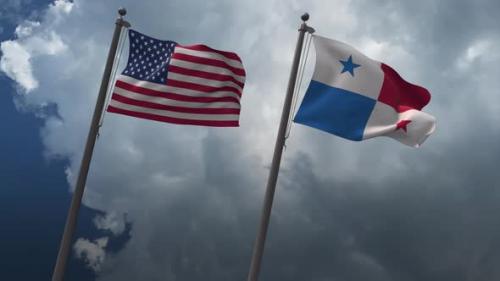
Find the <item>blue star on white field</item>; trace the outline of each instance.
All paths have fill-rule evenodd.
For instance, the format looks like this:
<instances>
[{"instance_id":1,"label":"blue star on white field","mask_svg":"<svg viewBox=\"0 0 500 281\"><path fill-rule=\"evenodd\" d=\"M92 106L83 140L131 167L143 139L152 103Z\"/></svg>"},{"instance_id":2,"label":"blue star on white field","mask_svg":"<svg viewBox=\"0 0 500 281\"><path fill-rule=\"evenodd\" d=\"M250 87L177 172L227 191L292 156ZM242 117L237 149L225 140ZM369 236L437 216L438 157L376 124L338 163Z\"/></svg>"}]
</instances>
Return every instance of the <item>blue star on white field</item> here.
<instances>
[{"instance_id":1,"label":"blue star on white field","mask_svg":"<svg viewBox=\"0 0 500 281\"><path fill-rule=\"evenodd\" d=\"M341 73L347 72L348 71L353 77L354 75L354 69L361 66L361 65L354 63L352 59L352 55L350 55L348 59L346 61L340 60L339 60L342 64L343 65L343 69L342 69Z\"/></svg>"}]
</instances>

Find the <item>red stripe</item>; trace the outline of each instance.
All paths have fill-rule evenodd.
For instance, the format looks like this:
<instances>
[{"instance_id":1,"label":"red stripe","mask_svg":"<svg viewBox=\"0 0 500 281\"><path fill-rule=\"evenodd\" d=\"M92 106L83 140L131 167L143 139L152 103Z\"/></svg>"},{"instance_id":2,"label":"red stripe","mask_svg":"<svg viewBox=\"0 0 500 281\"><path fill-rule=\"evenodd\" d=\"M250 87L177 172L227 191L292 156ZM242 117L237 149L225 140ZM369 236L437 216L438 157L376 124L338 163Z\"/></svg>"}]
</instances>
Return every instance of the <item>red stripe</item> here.
<instances>
[{"instance_id":1,"label":"red stripe","mask_svg":"<svg viewBox=\"0 0 500 281\"><path fill-rule=\"evenodd\" d=\"M200 114L239 114L241 109L233 108L191 108L174 106L159 104L153 102L143 101L133 99L122 96L116 93L112 94L112 99L126 104L147 108L163 110L177 112L189 113Z\"/></svg>"},{"instance_id":2,"label":"red stripe","mask_svg":"<svg viewBox=\"0 0 500 281\"><path fill-rule=\"evenodd\" d=\"M166 85L175 87L182 88L199 91L209 93L211 92L224 91L232 92L236 94L241 97L241 93L238 89L229 86L217 87L208 86L194 83L176 80L171 79L167 79Z\"/></svg>"},{"instance_id":3,"label":"red stripe","mask_svg":"<svg viewBox=\"0 0 500 281\"><path fill-rule=\"evenodd\" d=\"M185 54L181 53L176 53L174 52L172 56L173 59L176 59L195 63L208 65L220 67L225 68L231 71L236 75L245 76L245 72L244 69L240 68L236 68L220 60L199 57Z\"/></svg>"},{"instance_id":4,"label":"red stripe","mask_svg":"<svg viewBox=\"0 0 500 281\"><path fill-rule=\"evenodd\" d=\"M238 55L235 53L217 50L215 49L213 49L205 45L199 44L200 45L195 45L187 46L177 45L179 46L188 49L199 51L213 52L224 56L230 59L236 60L240 62L241 63L242 62Z\"/></svg>"},{"instance_id":5,"label":"red stripe","mask_svg":"<svg viewBox=\"0 0 500 281\"><path fill-rule=\"evenodd\" d=\"M244 83L241 82L235 79L233 76L220 74L191 69L186 68L173 65L168 66L168 71L171 72L198 77L206 79L221 81L230 81L236 84L242 88L244 87Z\"/></svg>"},{"instance_id":6,"label":"red stripe","mask_svg":"<svg viewBox=\"0 0 500 281\"><path fill-rule=\"evenodd\" d=\"M135 93L144 95L164 98L174 100L190 102L210 103L215 102L230 102L240 104L238 99L234 97L230 96L224 97L210 97L208 93L206 97L205 96L195 97L178 94L154 90L130 84L120 80L117 80L115 86Z\"/></svg>"},{"instance_id":7,"label":"red stripe","mask_svg":"<svg viewBox=\"0 0 500 281\"><path fill-rule=\"evenodd\" d=\"M122 109L114 107L109 105L107 109L108 112L112 112L140 118L153 120L158 121L178 124L193 125L205 126L220 127L238 127L240 122L236 120L232 121L203 120L194 120L175 118L162 116L151 114L132 111Z\"/></svg>"}]
</instances>

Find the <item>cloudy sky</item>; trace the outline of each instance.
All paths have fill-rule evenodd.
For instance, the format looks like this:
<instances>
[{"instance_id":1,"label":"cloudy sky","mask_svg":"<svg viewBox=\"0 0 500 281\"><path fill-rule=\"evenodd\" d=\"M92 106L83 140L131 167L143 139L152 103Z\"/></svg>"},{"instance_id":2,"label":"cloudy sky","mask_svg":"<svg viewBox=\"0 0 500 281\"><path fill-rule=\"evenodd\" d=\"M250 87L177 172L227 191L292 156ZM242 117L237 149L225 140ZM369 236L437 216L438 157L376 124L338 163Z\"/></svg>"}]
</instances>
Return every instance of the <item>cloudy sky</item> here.
<instances>
[{"instance_id":1,"label":"cloudy sky","mask_svg":"<svg viewBox=\"0 0 500 281\"><path fill-rule=\"evenodd\" d=\"M488 281L500 279L497 262L500 257L500 183L495 162L500 158L500 48L500 2L492 0L394 1L343 0L303 1L294 0L200 1L3 0L0 9L0 123L2 129L0 175L0 222L6 231L0 231L0 280L48 280L53 266L100 81L118 7L125 5L132 28L157 38L173 40L183 44L204 43L218 49L234 51L242 58L247 74L239 128L212 128L172 125L107 113L97 142L67 276L69 280L245 280L248 268L297 34L301 14L306 11L312 15L309 23L320 35L347 42L373 58L391 65L410 81L427 87L433 96L425 111L437 118L437 131L418 149L407 147L389 138L375 138L358 144L301 125L293 125L282 163L260 280L410 281L419 280ZM299 102L310 79L315 55L312 47L299 96Z\"/></svg>"}]
</instances>

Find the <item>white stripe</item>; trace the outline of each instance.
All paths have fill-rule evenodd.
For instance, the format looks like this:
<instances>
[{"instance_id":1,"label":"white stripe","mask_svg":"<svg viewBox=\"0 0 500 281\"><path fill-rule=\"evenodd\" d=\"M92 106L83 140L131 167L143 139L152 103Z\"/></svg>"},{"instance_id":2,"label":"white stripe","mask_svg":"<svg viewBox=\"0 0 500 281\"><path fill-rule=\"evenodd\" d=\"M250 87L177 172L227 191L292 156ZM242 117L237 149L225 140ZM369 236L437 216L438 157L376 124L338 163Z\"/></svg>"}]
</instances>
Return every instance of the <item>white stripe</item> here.
<instances>
[{"instance_id":1,"label":"white stripe","mask_svg":"<svg viewBox=\"0 0 500 281\"><path fill-rule=\"evenodd\" d=\"M233 92L223 91L218 91L209 93L188 89L181 88L154 83L135 79L131 77L123 75L120 75L117 80L120 80L126 83L130 84L144 88L162 92L172 93L186 96L197 97L233 97L240 101L240 96Z\"/></svg>"},{"instance_id":2,"label":"white stripe","mask_svg":"<svg viewBox=\"0 0 500 281\"><path fill-rule=\"evenodd\" d=\"M234 88L239 92L241 93L242 92L242 88L233 82L231 81L221 81L209 79L188 75L181 74L173 72L169 72L168 75L167 80L168 78L167 82L168 84L168 80L174 80L187 82L196 84L201 85L213 87L221 87L228 86Z\"/></svg>"},{"instance_id":3,"label":"white stripe","mask_svg":"<svg viewBox=\"0 0 500 281\"><path fill-rule=\"evenodd\" d=\"M240 115L230 114L197 114L176 112L164 110L154 109L131 105L122 103L115 100L111 100L109 104L111 106L121 109L135 112L151 114L161 116L176 118L194 120L201 120L224 121L237 121Z\"/></svg>"},{"instance_id":4,"label":"white stripe","mask_svg":"<svg viewBox=\"0 0 500 281\"><path fill-rule=\"evenodd\" d=\"M129 98L142 101L146 101L155 103L160 104L180 107L193 108L229 108L240 109L240 104L233 102L214 102L206 103L196 102L180 101L166 98L162 97L157 97L149 96L129 91L115 86L114 93Z\"/></svg>"},{"instance_id":5,"label":"white stripe","mask_svg":"<svg viewBox=\"0 0 500 281\"><path fill-rule=\"evenodd\" d=\"M244 69L242 63L239 61L232 59L226 57L218 53L207 51L199 51L185 48L177 45L174 50L174 53L180 53L198 57L213 59L217 60L222 61L233 67L237 68Z\"/></svg>"},{"instance_id":6,"label":"white stripe","mask_svg":"<svg viewBox=\"0 0 500 281\"><path fill-rule=\"evenodd\" d=\"M172 58L170 62L171 65L173 65L189 69L208 72L212 73L217 74L229 75L233 77L238 81L242 83L245 83L245 76L241 76L234 73L228 69L226 68L208 65L195 63L176 59Z\"/></svg>"}]
</instances>

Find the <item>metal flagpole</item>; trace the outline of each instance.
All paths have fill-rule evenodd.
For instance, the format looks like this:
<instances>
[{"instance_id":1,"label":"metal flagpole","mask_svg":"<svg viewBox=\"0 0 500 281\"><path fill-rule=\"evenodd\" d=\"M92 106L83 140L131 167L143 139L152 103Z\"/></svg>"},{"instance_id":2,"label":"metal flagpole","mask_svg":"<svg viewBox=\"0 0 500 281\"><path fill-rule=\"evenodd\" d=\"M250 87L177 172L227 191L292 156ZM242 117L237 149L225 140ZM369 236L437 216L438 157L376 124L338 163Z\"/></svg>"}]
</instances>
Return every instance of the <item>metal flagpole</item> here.
<instances>
[{"instance_id":1,"label":"metal flagpole","mask_svg":"<svg viewBox=\"0 0 500 281\"><path fill-rule=\"evenodd\" d=\"M77 181L68 214L57 258L52 277L52 281L62 281L65 273L66 265L71 249L71 245L77 222L78 214L84 192L87 177L95 143L99 128L99 122L101 118L104 106L111 73L121 33L123 27L130 27L129 23L122 18L126 15L126 10L122 8L118 10L119 16L116 21L112 40L108 55L96 104L93 115L92 122L90 127Z\"/></svg>"},{"instance_id":2,"label":"metal flagpole","mask_svg":"<svg viewBox=\"0 0 500 281\"><path fill-rule=\"evenodd\" d=\"M299 29L299 34L295 52L289 81L281 118L278 134L275 145L271 168L267 184L259 229L254 246L253 251L250 268L247 281L257 281L262 259L264 247L274 196L283 149L285 142L286 131L288 125L292 100L295 87L299 63L303 45L304 37L306 32L313 33L314 29L306 25L306 21L310 18L306 12L301 18L303 22Z\"/></svg>"}]
</instances>

